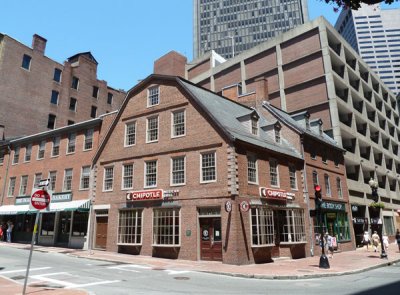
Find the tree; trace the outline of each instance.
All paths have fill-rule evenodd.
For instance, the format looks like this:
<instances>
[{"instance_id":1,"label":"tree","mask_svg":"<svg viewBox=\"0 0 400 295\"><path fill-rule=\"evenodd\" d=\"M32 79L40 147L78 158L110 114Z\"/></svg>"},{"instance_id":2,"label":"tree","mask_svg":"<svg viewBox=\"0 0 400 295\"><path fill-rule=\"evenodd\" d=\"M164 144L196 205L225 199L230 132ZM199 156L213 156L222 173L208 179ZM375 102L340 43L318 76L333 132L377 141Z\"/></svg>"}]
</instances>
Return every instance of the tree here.
<instances>
[{"instance_id":1,"label":"tree","mask_svg":"<svg viewBox=\"0 0 400 295\"><path fill-rule=\"evenodd\" d=\"M362 3L369 4L367 5L377 4L382 2L389 5L395 2L400 1L398 0L323 0L328 4L332 4L337 5L337 6L338 7L333 9L338 12L339 8L344 8L346 9L349 8L353 10L358 10L360 7Z\"/></svg>"}]
</instances>

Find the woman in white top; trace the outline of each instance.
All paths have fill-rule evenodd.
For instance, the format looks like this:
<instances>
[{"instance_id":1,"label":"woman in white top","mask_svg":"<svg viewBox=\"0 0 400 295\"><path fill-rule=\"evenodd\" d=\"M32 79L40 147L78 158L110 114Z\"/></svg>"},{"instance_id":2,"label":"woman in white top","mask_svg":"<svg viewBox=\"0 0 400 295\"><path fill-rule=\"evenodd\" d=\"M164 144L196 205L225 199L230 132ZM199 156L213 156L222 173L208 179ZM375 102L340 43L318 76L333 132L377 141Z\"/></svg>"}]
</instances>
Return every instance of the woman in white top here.
<instances>
[{"instance_id":1,"label":"woman in white top","mask_svg":"<svg viewBox=\"0 0 400 295\"><path fill-rule=\"evenodd\" d=\"M362 243L364 244L362 245L366 245L367 249L367 251L369 251L368 246L369 248L370 241L370 237L368 231L365 231L364 234Z\"/></svg>"}]
</instances>

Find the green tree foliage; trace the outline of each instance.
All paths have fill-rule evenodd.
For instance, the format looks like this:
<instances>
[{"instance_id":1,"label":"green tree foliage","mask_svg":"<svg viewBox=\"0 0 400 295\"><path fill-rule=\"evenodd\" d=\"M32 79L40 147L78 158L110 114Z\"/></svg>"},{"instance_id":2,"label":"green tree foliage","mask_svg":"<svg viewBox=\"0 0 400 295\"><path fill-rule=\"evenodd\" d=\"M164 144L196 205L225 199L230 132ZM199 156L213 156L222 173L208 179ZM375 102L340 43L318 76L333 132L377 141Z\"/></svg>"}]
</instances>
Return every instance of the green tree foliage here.
<instances>
[{"instance_id":1,"label":"green tree foliage","mask_svg":"<svg viewBox=\"0 0 400 295\"><path fill-rule=\"evenodd\" d=\"M369 4L369 5L381 3L389 4L389 5L395 2L400 1L398 0L323 0L328 4L332 4L338 6L333 9L338 12L339 8L349 8L353 10L358 10L360 7L362 3Z\"/></svg>"}]
</instances>

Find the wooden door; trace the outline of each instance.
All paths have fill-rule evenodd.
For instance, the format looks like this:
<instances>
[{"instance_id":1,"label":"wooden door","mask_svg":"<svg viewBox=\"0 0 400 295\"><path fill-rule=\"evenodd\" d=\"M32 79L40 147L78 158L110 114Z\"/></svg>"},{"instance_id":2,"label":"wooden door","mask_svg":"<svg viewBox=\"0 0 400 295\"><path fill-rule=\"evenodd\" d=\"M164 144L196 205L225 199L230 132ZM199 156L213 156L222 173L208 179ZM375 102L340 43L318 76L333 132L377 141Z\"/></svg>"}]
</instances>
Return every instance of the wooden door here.
<instances>
[{"instance_id":1,"label":"wooden door","mask_svg":"<svg viewBox=\"0 0 400 295\"><path fill-rule=\"evenodd\" d=\"M222 240L221 221L221 217L215 217L211 218L200 218L200 246L201 258L202 260L217 261L222 261Z\"/></svg>"},{"instance_id":2,"label":"wooden door","mask_svg":"<svg viewBox=\"0 0 400 295\"><path fill-rule=\"evenodd\" d=\"M100 217L96 217L96 233L95 248L99 248L104 249L106 248L107 236L108 218L107 216L105 216Z\"/></svg>"}]
</instances>

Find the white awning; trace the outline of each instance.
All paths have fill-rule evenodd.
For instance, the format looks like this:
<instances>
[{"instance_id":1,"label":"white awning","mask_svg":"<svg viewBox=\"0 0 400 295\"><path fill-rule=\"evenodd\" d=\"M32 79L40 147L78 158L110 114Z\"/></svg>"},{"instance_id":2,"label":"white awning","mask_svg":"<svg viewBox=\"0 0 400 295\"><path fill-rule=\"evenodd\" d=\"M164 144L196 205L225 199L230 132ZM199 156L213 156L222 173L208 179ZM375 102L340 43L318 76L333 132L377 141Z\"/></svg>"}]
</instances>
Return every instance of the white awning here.
<instances>
[{"instance_id":1,"label":"white awning","mask_svg":"<svg viewBox=\"0 0 400 295\"><path fill-rule=\"evenodd\" d=\"M89 211L91 202L88 200L73 200L75 201L66 202L50 203L48 210L42 210L43 213L49 212L70 211ZM0 206L0 215L10 215L25 214L38 212L29 208L29 205L6 205L4 206Z\"/></svg>"}]
</instances>

